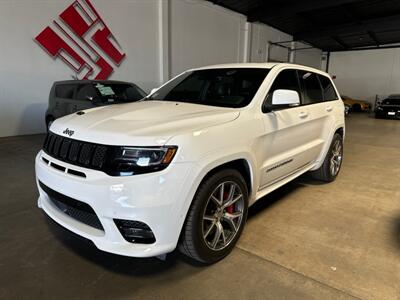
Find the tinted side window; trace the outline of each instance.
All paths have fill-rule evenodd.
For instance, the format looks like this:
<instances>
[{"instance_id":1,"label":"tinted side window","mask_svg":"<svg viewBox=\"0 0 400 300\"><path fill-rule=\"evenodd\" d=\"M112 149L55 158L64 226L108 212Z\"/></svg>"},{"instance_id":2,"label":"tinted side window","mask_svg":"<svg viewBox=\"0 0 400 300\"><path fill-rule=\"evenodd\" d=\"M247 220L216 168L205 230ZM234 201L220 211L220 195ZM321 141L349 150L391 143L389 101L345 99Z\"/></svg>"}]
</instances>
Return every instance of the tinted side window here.
<instances>
[{"instance_id":1,"label":"tinted side window","mask_svg":"<svg viewBox=\"0 0 400 300\"><path fill-rule=\"evenodd\" d=\"M268 93L267 98L267 104L271 105L272 103L272 95L275 90L282 89L293 90L298 92L300 98L300 89L296 70L292 70L288 69L289 70L285 70L281 71L275 79Z\"/></svg>"},{"instance_id":2,"label":"tinted side window","mask_svg":"<svg viewBox=\"0 0 400 300\"><path fill-rule=\"evenodd\" d=\"M93 84L84 84L86 85L82 85L78 86L78 88L77 93L75 99L78 100L86 100L90 101L96 99L96 100L98 99L98 95L93 86L91 85Z\"/></svg>"},{"instance_id":3,"label":"tinted side window","mask_svg":"<svg viewBox=\"0 0 400 300\"><path fill-rule=\"evenodd\" d=\"M323 100L322 90L317 76L315 73L303 71L299 71L299 78L302 85L303 91L303 103L301 104L308 104L322 102Z\"/></svg>"},{"instance_id":4,"label":"tinted side window","mask_svg":"<svg viewBox=\"0 0 400 300\"><path fill-rule=\"evenodd\" d=\"M59 98L63 98L72 99L73 97L74 92L75 88L76 85L72 84L60 84L62 85L57 85L55 88L55 96Z\"/></svg>"},{"instance_id":5,"label":"tinted side window","mask_svg":"<svg viewBox=\"0 0 400 300\"><path fill-rule=\"evenodd\" d=\"M331 81L328 77L322 75L318 75L319 78L321 83L323 93L324 101L337 100L338 98L337 94Z\"/></svg>"}]
</instances>

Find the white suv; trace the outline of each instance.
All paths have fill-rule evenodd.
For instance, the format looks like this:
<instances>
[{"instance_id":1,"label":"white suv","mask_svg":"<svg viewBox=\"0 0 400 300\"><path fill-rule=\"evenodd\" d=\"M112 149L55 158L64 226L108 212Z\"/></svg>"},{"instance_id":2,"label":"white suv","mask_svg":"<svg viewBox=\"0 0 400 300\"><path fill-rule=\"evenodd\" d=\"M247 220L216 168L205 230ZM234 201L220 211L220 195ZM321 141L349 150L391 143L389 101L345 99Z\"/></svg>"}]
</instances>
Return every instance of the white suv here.
<instances>
[{"instance_id":1,"label":"white suv","mask_svg":"<svg viewBox=\"0 0 400 300\"><path fill-rule=\"evenodd\" d=\"M329 182L335 179L340 169L343 155L344 121L344 105L328 74L315 69L297 65L264 63L266 64L234 64L213 66L190 70L179 75L137 103L100 107L75 113L57 120L52 124L43 148L36 157L36 176L40 194L38 205L55 221L71 231L92 241L100 250L135 257L163 256L179 246L181 251L196 260L206 263L212 263L224 257L232 250L244 227L249 206L267 194L309 170L315 178Z\"/></svg>"}]
</instances>

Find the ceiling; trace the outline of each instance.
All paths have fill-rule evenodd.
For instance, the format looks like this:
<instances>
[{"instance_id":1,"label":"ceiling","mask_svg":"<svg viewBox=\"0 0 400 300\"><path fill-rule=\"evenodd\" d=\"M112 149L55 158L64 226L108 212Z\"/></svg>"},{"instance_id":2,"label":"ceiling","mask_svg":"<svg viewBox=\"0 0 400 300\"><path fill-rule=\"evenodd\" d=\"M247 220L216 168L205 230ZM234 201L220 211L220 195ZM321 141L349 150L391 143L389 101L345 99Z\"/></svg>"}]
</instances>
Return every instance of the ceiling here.
<instances>
[{"instance_id":1,"label":"ceiling","mask_svg":"<svg viewBox=\"0 0 400 300\"><path fill-rule=\"evenodd\" d=\"M295 41L304 41L325 51L344 51L362 47L373 47L400 42L400 0L287 0L283 1L275 0L215 0L211 2L248 16L248 22L262 22L291 35Z\"/></svg>"}]
</instances>

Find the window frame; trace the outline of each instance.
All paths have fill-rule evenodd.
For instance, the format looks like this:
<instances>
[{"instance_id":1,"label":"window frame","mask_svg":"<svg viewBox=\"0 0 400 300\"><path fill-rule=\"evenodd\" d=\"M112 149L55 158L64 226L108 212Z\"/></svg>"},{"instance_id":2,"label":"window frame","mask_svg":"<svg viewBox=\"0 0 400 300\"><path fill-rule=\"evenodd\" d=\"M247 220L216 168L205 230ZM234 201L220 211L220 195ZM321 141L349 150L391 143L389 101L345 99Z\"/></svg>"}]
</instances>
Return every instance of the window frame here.
<instances>
[{"instance_id":1,"label":"window frame","mask_svg":"<svg viewBox=\"0 0 400 300\"><path fill-rule=\"evenodd\" d=\"M270 91L279 75L285 71L294 71L295 73L298 88L300 92L299 93L300 105L296 106L289 106L291 105L283 106L276 106L273 110L273 111L277 111L295 108L303 105L303 90L300 81L298 71L300 70L293 68L287 68L280 70L278 74L276 75L272 81L272 83L269 88L265 96L261 106L261 110L263 111L263 108L266 107L265 105L268 100L268 98ZM271 111L266 111L268 112L262 112L265 113L263 114L273 112ZM273 107L272 105L268 107Z\"/></svg>"},{"instance_id":2,"label":"window frame","mask_svg":"<svg viewBox=\"0 0 400 300\"><path fill-rule=\"evenodd\" d=\"M302 94L301 102L301 106L306 106L318 104L325 102L324 97L322 85L320 80L319 79L318 73L311 71L304 70L300 69L298 69L298 79L300 83ZM317 102L305 103L304 104L305 94L305 89L304 85L300 79L299 71L302 71L307 73L311 73L315 75L319 84L321 93L321 100Z\"/></svg>"},{"instance_id":3,"label":"window frame","mask_svg":"<svg viewBox=\"0 0 400 300\"><path fill-rule=\"evenodd\" d=\"M337 90L330 77L316 72L303 69L291 68L285 68L280 70L278 74L273 78L272 83L267 92L261 105L261 109L263 113L268 113L272 111L264 112L263 110L267 101L268 101L268 96L273 85L280 74L285 71L290 70L296 72L297 84L299 88L300 93L299 94L300 102L300 106L287 106L273 107L273 111L277 111L295 108L301 106L305 106L319 104L325 102L336 101L340 99L339 94ZM305 88L303 83L301 81L299 72L301 71L316 75L320 88L322 97L320 101L311 103L304 103L305 95ZM333 87L336 97L336 99L329 100L325 100L324 92L322 84L320 77L324 77L328 79L330 83Z\"/></svg>"},{"instance_id":4,"label":"window frame","mask_svg":"<svg viewBox=\"0 0 400 300\"><path fill-rule=\"evenodd\" d=\"M322 90L323 100L324 98L323 102L336 101L340 99L335 87L335 85L333 83L331 78L327 76L322 74L316 73ZM333 88L333 90L335 94L336 98L335 99L327 100L325 98L323 86L320 78L322 77L324 77L329 81Z\"/></svg>"}]
</instances>

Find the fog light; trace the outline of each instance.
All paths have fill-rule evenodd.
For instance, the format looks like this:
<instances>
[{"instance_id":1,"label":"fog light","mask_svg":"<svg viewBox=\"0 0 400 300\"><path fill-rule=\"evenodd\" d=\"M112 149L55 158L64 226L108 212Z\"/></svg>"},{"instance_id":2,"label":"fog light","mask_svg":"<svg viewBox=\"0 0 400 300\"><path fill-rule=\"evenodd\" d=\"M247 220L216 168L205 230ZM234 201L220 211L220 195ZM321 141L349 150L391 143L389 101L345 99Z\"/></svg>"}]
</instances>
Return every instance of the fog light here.
<instances>
[{"instance_id":1,"label":"fog light","mask_svg":"<svg viewBox=\"0 0 400 300\"><path fill-rule=\"evenodd\" d=\"M114 219L115 224L126 241L133 243L148 244L153 244L156 240L152 231L148 225L142 222L130 220L126 220Z\"/></svg>"}]
</instances>

